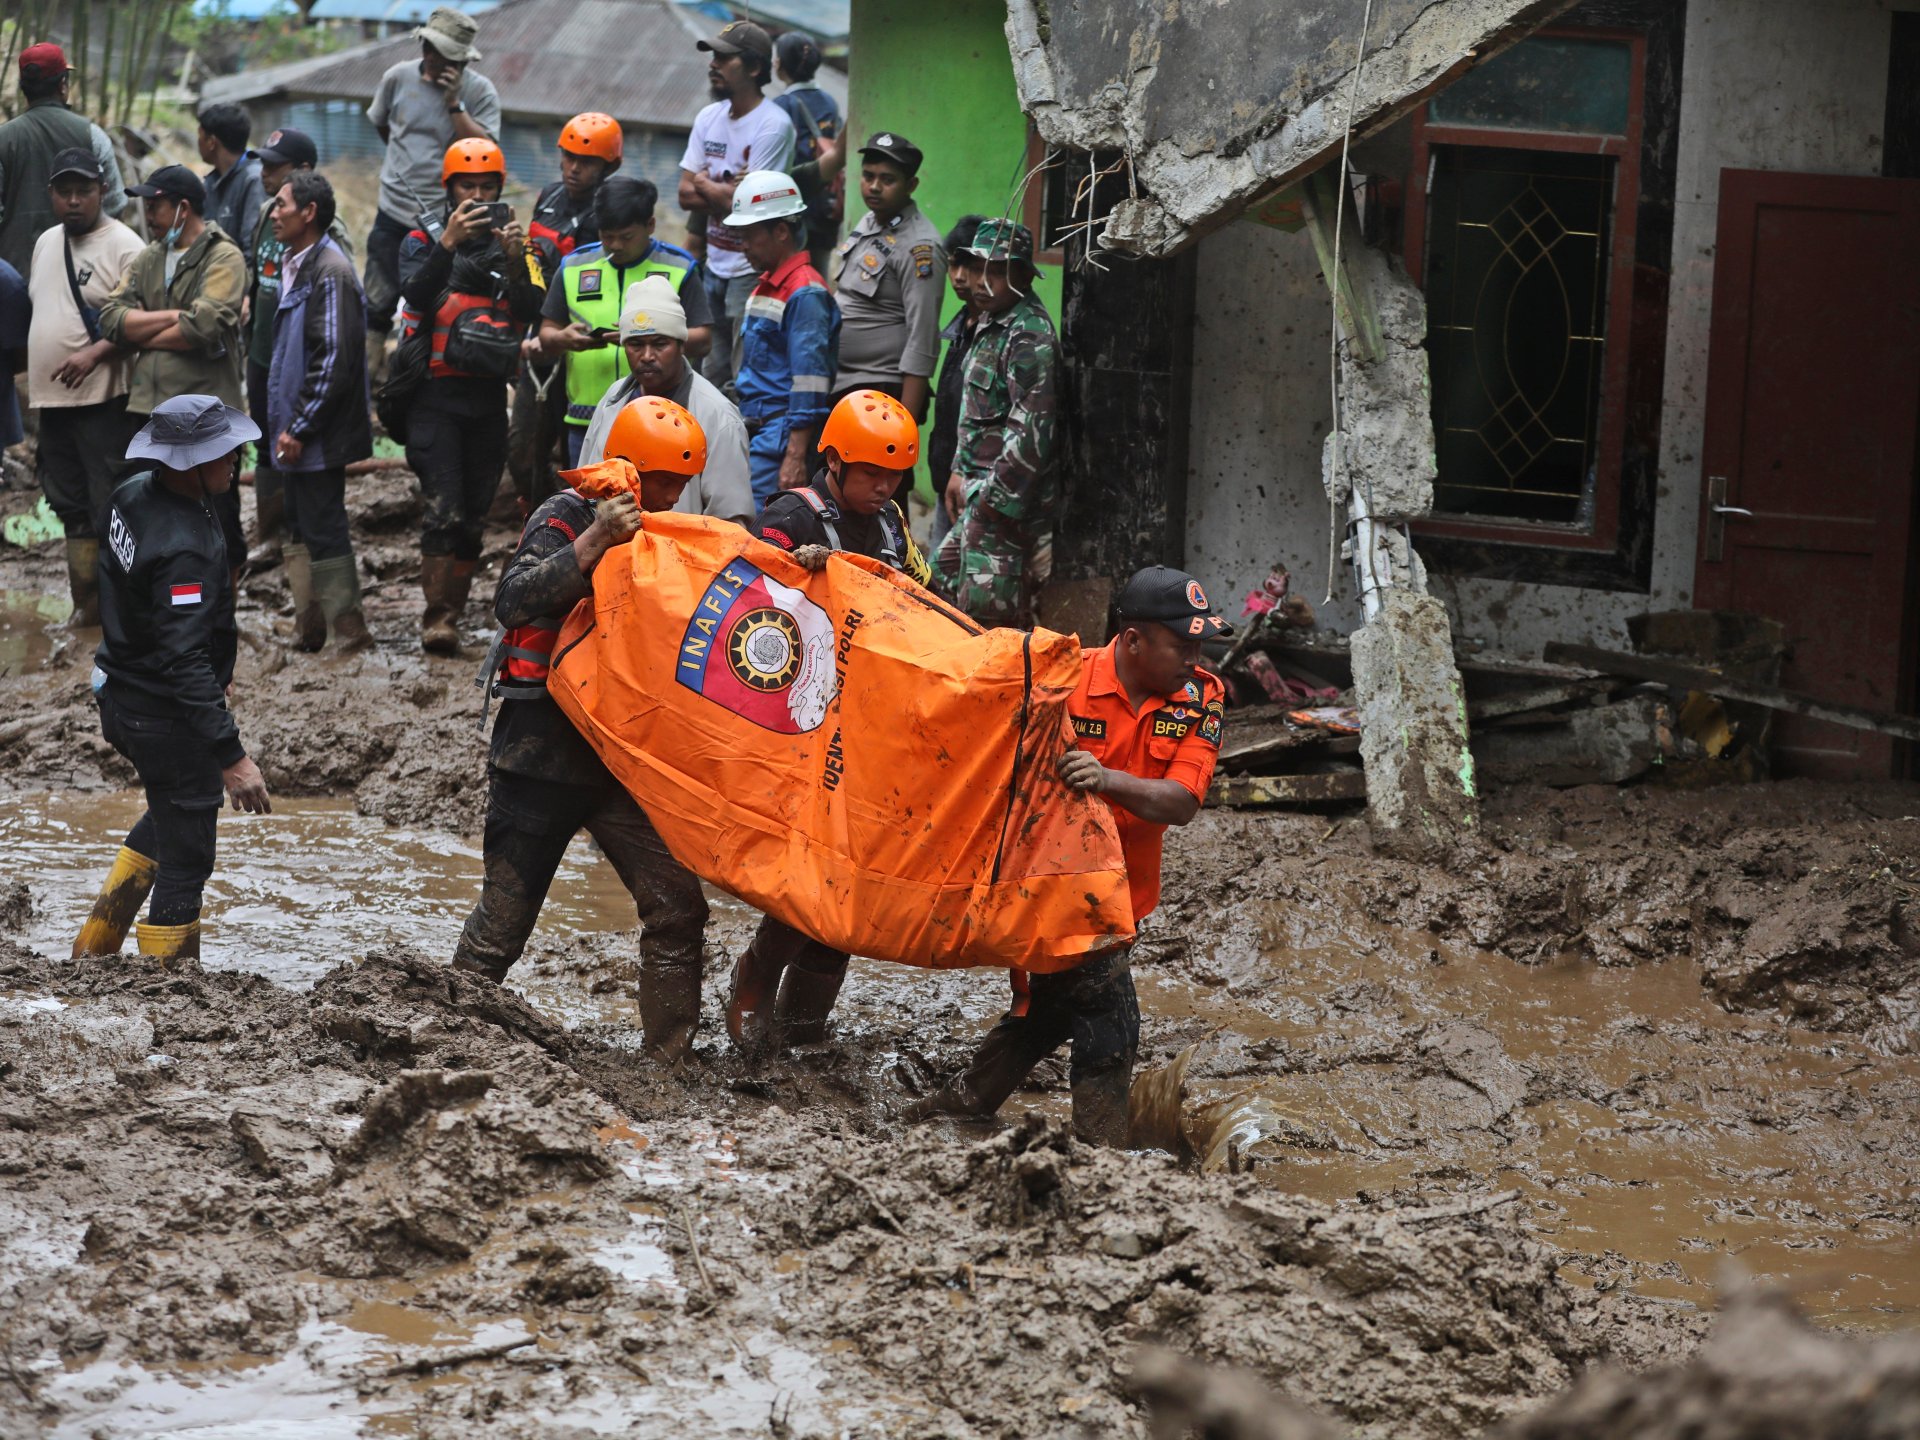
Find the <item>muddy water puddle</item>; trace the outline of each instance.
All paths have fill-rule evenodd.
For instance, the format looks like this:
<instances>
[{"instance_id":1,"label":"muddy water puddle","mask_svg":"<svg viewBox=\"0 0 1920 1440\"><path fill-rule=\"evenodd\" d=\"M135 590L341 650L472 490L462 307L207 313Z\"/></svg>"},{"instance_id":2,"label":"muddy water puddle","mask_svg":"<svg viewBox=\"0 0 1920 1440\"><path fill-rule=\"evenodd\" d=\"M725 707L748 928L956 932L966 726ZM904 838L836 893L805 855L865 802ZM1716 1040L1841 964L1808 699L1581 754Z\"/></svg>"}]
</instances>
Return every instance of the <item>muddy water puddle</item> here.
<instances>
[{"instance_id":1,"label":"muddy water puddle","mask_svg":"<svg viewBox=\"0 0 1920 1440\"><path fill-rule=\"evenodd\" d=\"M1577 1255L1568 1277L1704 1305L1742 1272L1793 1289L1812 1313L1830 1322L1874 1328L1920 1324L1920 1265L1913 1141L1902 1116L1920 1090L1920 1061L1877 1054L1852 1036L1792 1030L1770 1016L1727 1014L1712 1002L1685 958L1614 970L1570 961L1532 969L1387 928L1326 934L1326 920L1273 909L1252 918L1261 943L1260 984L1231 956L1200 957L1195 969L1221 985L1147 973L1142 978L1142 1010L1195 1040L1183 1117L1190 1145L1214 1169L1249 1161L1276 1187L1329 1202L1469 1181L1518 1190L1538 1233Z\"/></svg>"},{"instance_id":2,"label":"muddy water puddle","mask_svg":"<svg viewBox=\"0 0 1920 1440\"><path fill-rule=\"evenodd\" d=\"M1570 1279L1705 1305L1735 1266L1796 1290L1810 1310L1835 1323L1875 1326L1920 1324L1920 1250L1910 1112L1920 1088L1920 1059L1879 1056L1851 1037L1789 1030L1770 1017L1729 1015L1713 1005L1684 957L1624 970L1571 962L1532 969L1423 935L1353 923L1354 907L1257 904L1236 917L1218 942L1172 965L1136 969L1149 1041L1193 1048L1182 1119L1191 1147L1214 1169L1248 1162L1273 1186L1328 1202L1466 1188L1517 1189L1537 1231L1569 1252ZM271 817L221 816L221 861L209 891L207 963L306 986L342 957L394 942L448 954L479 889L478 848L449 836L390 828L338 800L282 800ZM62 954L140 801L123 794L0 799L0 852L31 887L36 908L23 939L49 953ZM986 1025L1005 1003L999 975L937 975L857 962L843 1008L847 1032L899 1041L897 1017L958 1003L965 1025ZM535 939L631 929L632 901L584 839L567 855ZM527 966L526 994L563 1023L636 1024L630 984L588 987L579 968ZM668 1283L651 1223L641 1220L603 1263L639 1289ZM670 1191L681 1162L610 1136L628 1178ZM1066 1113L1064 1085L1010 1103ZM700 1165L724 1164L729 1143L717 1137ZM742 923L750 912L717 894L716 909Z\"/></svg>"},{"instance_id":3,"label":"muddy water puddle","mask_svg":"<svg viewBox=\"0 0 1920 1440\"><path fill-rule=\"evenodd\" d=\"M67 597L0 588L0 676L23 674L44 665L57 646L70 638L63 627L73 611L71 601ZM80 641L97 643L97 632L78 637Z\"/></svg>"},{"instance_id":4,"label":"muddy water puddle","mask_svg":"<svg viewBox=\"0 0 1920 1440\"><path fill-rule=\"evenodd\" d=\"M392 827L356 812L350 799L276 798L270 816L220 815L218 863L205 895L203 955L208 968L246 970L304 989L344 958L390 943L415 946L430 954L450 954L481 887L479 846L445 834ZM124 836L140 815L144 803L136 791L106 795L34 794L0 797L0 854L7 858L7 877L27 880L35 910L19 938L45 954L65 954ZM535 935L632 929L636 923L632 899L583 835L563 860ZM567 1020L599 1015L600 1005L556 994L551 1007ZM630 1010L609 1018L632 1019Z\"/></svg>"}]
</instances>

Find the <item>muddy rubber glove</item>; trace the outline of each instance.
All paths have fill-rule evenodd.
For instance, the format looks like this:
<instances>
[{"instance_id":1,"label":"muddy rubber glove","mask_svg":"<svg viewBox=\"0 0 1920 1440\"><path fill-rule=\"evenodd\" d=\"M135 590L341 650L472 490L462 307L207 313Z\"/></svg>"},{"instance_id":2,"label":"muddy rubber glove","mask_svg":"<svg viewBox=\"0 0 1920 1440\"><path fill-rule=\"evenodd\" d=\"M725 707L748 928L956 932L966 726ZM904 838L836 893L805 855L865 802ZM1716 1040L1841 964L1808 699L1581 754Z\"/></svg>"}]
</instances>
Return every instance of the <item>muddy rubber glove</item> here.
<instances>
[{"instance_id":1,"label":"muddy rubber glove","mask_svg":"<svg viewBox=\"0 0 1920 1440\"><path fill-rule=\"evenodd\" d=\"M794 559L810 572L817 572L824 569L832 552L829 547L816 544L802 545L792 552Z\"/></svg>"}]
</instances>

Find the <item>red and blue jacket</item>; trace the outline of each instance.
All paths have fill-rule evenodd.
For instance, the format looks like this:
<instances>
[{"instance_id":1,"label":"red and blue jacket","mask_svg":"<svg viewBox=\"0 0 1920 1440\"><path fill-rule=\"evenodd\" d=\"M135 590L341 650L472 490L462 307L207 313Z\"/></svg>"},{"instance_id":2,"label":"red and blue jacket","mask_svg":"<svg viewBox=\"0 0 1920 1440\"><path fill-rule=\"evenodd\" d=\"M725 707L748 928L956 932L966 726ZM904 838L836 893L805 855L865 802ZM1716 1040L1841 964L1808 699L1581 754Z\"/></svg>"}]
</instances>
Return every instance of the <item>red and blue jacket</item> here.
<instances>
[{"instance_id":1,"label":"red and blue jacket","mask_svg":"<svg viewBox=\"0 0 1920 1440\"><path fill-rule=\"evenodd\" d=\"M818 430L828 416L831 382L837 367L841 313L804 250L761 278L746 304L740 333L741 363L735 383L742 414L748 421L763 421L784 416L790 425Z\"/></svg>"}]
</instances>

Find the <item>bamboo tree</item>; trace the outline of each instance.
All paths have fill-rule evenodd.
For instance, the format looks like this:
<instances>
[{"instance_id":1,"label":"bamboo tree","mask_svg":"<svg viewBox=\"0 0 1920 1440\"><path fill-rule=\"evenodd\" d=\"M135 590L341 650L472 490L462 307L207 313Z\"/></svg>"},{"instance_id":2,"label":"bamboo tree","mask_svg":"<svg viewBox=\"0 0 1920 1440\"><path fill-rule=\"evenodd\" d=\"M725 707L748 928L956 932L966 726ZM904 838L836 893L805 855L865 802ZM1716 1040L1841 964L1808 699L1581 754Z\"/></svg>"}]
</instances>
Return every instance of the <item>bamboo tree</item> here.
<instances>
[{"instance_id":1,"label":"bamboo tree","mask_svg":"<svg viewBox=\"0 0 1920 1440\"><path fill-rule=\"evenodd\" d=\"M132 0L129 15L129 31L125 43L125 57L119 94L119 107L124 111L138 82L145 33L150 24L151 0Z\"/></svg>"},{"instance_id":2,"label":"bamboo tree","mask_svg":"<svg viewBox=\"0 0 1920 1440\"><path fill-rule=\"evenodd\" d=\"M165 0L149 0L136 10L138 47L130 50L130 66L127 83L121 95L117 123L126 126L130 121L133 104L142 78L147 75L152 52L152 43L160 22Z\"/></svg>"},{"instance_id":3,"label":"bamboo tree","mask_svg":"<svg viewBox=\"0 0 1920 1440\"><path fill-rule=\"evenodd\" d=\"M110 91L117 25L120 9L119 0L106 0L103 59L101 64L102 92Z\"/></svg>"},{"instance_id":4,"label":"bamboo tree","mask_svg":"<svg viewBox=\"0 0 1920 1440\"><path fill-rule=\"evenodd\" d=\"M78 113L86 113L88 100L92 97L91 81L91 69L88 58L91 6L86 0L75 0L72 35L74 52L73 62L76 73L73 81L70 102ZM103 95L107 87L104 77L99 90Z\"/></svg>"},{"instance_id":5,"label":"bamboo tree","mask_svg":"<svg viewBox=\"0 0 1920 1440\"><path fill-rule=\"evenodd\" d=\"M182 0L160 0L163 11L156 57L157 65L164 65L174 23ZM155 103L159 86L157 73L154 85L149 89L144 123L148 129L152 128Z\"/></svg>"}]
</instances>

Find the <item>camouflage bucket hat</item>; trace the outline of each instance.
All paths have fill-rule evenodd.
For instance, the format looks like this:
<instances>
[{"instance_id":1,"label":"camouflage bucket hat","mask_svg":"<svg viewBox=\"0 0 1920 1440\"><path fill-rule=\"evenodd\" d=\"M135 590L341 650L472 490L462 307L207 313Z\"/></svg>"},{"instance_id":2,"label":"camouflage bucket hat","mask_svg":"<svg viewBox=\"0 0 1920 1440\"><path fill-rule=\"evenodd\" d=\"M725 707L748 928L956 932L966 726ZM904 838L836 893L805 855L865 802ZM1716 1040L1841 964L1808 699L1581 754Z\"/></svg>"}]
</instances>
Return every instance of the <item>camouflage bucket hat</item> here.
<instances>
[{"instance_id":1,"label":"camouflage bucket hat","mask_svg":"<svg viewBox=\"0 0 1920 1440\"><path fill-rule=\"evenodd\" d=\"M980 225L967 252L985 261L1024 261L1030 265L1034 263L1034 240L1031 232L1025 225L1005 219L988 219Z\"/></svg>"}]
</instances>

